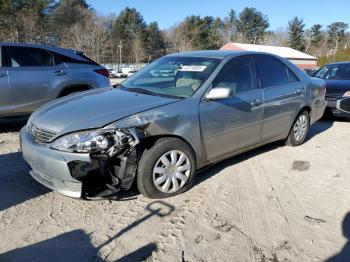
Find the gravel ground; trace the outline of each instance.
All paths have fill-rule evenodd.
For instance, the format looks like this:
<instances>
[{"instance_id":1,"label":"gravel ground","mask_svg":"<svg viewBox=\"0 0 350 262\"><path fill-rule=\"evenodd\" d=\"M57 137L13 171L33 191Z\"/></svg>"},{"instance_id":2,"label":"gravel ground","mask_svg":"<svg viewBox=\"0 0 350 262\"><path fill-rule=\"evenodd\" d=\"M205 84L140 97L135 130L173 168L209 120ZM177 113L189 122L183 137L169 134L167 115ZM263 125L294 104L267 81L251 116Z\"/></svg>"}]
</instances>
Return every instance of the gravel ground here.
<instances>
[{"instance_id":1,"label":"gravel ground","mask_svg":"<svg viewBox=\"0 0 350 262\"><path fill-rule=\"evenodd\" d=\"M198 175L194 187L182 195L161 201L149 200L133 191L118 201L87 201L71 199L46 189L31 178L20 152L18 132L24 122L0 122L0 261L175 261L326 261L349 261L345 257L350 254L348 239L350 235L350 181L350 122L342 121L322 120L313 126L306 144L295 148L282 146L278 143L272 144L220 163Z\"/></svg>"}]
</instances>

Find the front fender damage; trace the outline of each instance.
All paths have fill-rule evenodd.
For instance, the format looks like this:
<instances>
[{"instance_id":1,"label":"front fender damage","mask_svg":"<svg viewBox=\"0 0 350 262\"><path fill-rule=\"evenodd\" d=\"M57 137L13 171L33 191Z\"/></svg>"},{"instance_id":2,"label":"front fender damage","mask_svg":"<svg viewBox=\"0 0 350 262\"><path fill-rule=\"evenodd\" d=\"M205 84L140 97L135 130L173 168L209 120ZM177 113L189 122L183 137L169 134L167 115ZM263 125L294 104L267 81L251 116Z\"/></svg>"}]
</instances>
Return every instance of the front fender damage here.
<instances>
[{"instance_id":1,"label":"front fender damage","mask_svg":"<svg viewBox=\"0 0 350 262\"><path fill-rule=\"evenodd\" d=\"M123 129L122 132L117 130L113 138L115 143L110 149L105 152L96 152L90 154L90 162L78 161L74 161L67 163L72 177L82 182L82 198L90 199L116 196L119 191L131 189L137 170L137 165L140 153L140 140L144 138L145 134L141 129L133 128L129 128L127 129Z\"/></svg>"}]
</instances>

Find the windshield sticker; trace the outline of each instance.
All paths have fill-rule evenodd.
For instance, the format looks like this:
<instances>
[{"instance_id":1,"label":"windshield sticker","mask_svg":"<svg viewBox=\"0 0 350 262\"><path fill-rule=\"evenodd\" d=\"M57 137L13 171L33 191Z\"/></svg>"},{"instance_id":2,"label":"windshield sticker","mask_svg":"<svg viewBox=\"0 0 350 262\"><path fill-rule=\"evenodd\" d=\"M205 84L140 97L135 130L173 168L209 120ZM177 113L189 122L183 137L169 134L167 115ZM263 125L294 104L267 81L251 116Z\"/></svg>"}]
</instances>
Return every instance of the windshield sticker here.
<instances>
[{"instance_id":1,"label":"windshield sticker","mask_svg":"<svg viewBox=\"0 0 350 262\"><path fill-rule=\"evenodd\" d=\"M190 65L181 65L178 69L178 71L191 72L202 72L208 67L206 66Z\"/></svg>"}]
</instances>

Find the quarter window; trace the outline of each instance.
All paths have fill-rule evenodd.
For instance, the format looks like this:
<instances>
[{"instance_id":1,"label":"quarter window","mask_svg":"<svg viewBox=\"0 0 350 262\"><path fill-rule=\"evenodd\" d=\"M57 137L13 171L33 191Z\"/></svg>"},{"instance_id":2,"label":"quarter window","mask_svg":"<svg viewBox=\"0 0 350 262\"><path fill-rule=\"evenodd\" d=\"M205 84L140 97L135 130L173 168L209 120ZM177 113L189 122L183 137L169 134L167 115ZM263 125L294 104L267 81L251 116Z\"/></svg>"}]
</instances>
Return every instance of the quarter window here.
<instances>
[{"instance_id":1,"label":"quarter window","mask_svg":"<svg viewBox=\"0 0 350 262\"><path fill-rule=\"evenodd\" d=\"M237 94L247 92L256 89L256 85L255 80L252 60L250 56L244 56L240 57L234 58L227 63L216 78L213 83L213 88L222 87L227 87L232 89L233 94Z\"/></svg>"},{"instance_id":2,"label":"quarter window","mask_svg":"<svg viewBox=\"0 0 350 262\"><path fill-rule=\"evenodd\" d=\"M283 63L277 59L273 57L266 55L258 55L254 57L256 57L256 61L260 70L260 74L263 87L270 87L274 86L283 85L294 82L298 82L298 80L294 73Z\"/></svg>"},{"instance_id":3,"label":"quarter window","mask_svg":"<svg viewBox=\"0 0 350 262\"><path fill-rule=\"evenodd\" d=\"M49 66L53 66L55 65L53 56L52 56L46 51L38 48L16 47L9 47L9 51L8 62L9 66L14 67L30 67L45 66L45 67Z\"/></svg>"}]
</instances>

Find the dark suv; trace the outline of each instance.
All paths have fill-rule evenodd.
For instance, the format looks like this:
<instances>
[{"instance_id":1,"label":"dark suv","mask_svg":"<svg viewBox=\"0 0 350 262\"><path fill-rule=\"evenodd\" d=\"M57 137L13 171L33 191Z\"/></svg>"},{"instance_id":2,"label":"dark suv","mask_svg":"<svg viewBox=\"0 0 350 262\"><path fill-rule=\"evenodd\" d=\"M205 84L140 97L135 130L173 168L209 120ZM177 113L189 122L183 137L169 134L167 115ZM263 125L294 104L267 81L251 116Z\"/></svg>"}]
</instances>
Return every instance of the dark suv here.
<instances>
[{"instance_id":1,"label":"dark suv","mask_svg":"<svg viewBox=\"0 0 350 262\"><path fill-rule=\"evenodd\" d=\"M37 108L47 102L66 95L80 91L109 86L108 72L105 68L83 55L83 53L68 49L64 49L51 46L46 46L27 44L0 43L0 117L18 116L31 114Z\"/></svg>"}]
</instances>

